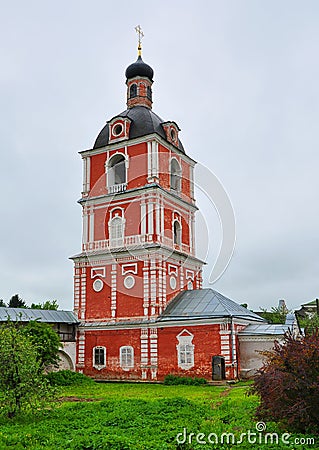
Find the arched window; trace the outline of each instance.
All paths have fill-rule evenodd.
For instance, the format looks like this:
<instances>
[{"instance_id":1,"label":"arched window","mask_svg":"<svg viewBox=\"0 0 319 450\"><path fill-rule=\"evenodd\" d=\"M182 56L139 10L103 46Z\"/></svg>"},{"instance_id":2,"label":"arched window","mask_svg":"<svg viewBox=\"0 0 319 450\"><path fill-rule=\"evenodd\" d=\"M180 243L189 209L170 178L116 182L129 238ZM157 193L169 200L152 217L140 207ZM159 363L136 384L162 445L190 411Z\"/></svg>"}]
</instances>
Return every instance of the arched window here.
<instances>
[{"instance_id":1,"label":"arched window","mask_svg":"<svg viewBox=\"0 0 319 450\"><path fill-rule=\"evenodd\" d=\"M150 86L147 86L147 98L152 101L152 90Z\"/></svg>"},{"instance_id":2,"label":"arched window","mask_svg":"<svg viewBox=\"0 0 319 450\"><path fill-rule=\"evenodd\" d=\"M130 88L130 98L133 98L137 96L137 86L135 83L131 85Z\"/></svg>"},{"instance_id":3,"label":"arched window","mask_svg":"<svg viewBox=\"0 0 319 450\"><path fill-rule=\"evenodd\" d=\"M120 365L122 369L127 370L132 369L134 366L134 352L133 347L129 346L122 346L120 349Z\"/></svg>"},{"instance_id":4,"label":"arched window","mask_svg":"<svg viewBox=\"0 0 319 450\"><path fill-rule=\"evenodd\" d=\"M184 330L177 336L178 342L177 348L178 366L186 371L194 366L194 344L192 343L193 335L186 330Z\"/></svg>"},{"instance_id":5,"label":"arched window","mask_svg":"<svg viewBox=\"0 0 319 450\"><path fill-rule=\"evenodd\" d=\"M178 162L174 157L171 161L170 168L170 185L171 189L180 192L181 184L181 170L180 166Z\"/></svg>"},{"instance_id":6,"label":"arched window","mask_svg":"<svg viewBox=\"0 0 319 450\"><path fill-rule=\"evenodd\" d=\"M124 155L120 154L116 154L108 161L108 168L107 172L108 180L109 193L114 193L123 191L126 187L126 168L125 159ZM115 186L118 187L111 188Z\"/></svg>"},{"instance_id":7,"label":"arched window","mask_svg":"<svg viewBox=\"0 0 319 450\"><path fill-rule=\"evenodd\" d=\"M173 235L174 243L174 244L179 245L181 244L181 226L180 224L176 219L173 224L173 231L174 237Z\"/></svg>"},{"instance_id":8,"label":"arched window","mask_svg":"<svg viewBox=\"0 0 319 450\"><path fill-rule=\"evenodd\" d=\"M110 220L109 234L110 232L110 245L113 247L119 247L123 245L124 239L124 222L122 218L122 217L117 216Z\"/></svg>"}]
</instances>

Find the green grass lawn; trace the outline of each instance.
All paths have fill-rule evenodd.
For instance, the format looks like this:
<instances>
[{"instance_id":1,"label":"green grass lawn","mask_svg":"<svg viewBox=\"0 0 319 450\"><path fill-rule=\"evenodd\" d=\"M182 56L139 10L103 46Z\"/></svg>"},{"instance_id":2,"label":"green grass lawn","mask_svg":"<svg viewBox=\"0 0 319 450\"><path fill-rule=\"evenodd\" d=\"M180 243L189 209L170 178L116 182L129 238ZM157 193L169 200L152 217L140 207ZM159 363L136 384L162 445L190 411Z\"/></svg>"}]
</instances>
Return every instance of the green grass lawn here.
<instances>
[{"instance_id":1,"label":"green grass lawn","mask_svg":"<svg viewBox=\"0 0 319 450\"><path fill-rule=\"evenodd\" d=\"M30 414L25 414L12 420L4 418L0 419L0 449L82 449L155 450L178 449L252 449L289 448L293 449L318 448L318 444L312 445L297 445L293 442L296 436L289 437L292 445L280 444L249 443L246 437L242 438L243 443L237 444L228 443L225 436L224 445L220 443L222 433L233 433L236 441L240 439L241 433L256 432L255 408L259 401L255 396L246 397L247 386L239 384L232 387L224 386L168 386L156 384L94 383L92 384L60 388L59 393L61 400L55 406ZM280 430L276 424L267 423L267 431L278 433L280 439L284 430ZM219 440L218 444L203 443L210 433L215 433ZM216 435L211 435L210 440L214 440ZM180 433L178 442L175 438Z\"/></svg>"}]
</instances>

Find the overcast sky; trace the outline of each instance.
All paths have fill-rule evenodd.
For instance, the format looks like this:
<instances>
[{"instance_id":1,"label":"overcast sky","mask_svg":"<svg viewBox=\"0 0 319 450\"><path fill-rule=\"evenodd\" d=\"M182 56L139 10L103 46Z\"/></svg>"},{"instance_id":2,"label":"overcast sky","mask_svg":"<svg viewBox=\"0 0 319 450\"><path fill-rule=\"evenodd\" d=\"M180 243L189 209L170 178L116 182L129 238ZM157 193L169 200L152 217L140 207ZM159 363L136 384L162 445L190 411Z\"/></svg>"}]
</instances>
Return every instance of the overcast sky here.
<instances>
[{"instance_id":1,"label":"overcast sky","mask_svg":"<svg viewBox=\"0 0 319 450\"><path fill-rule=\"evenodd\" d=\"M81 243L81 208L77 203L82 187L82 164L78 151L92 147L97 135L107 120L125 109L125 68L136 59L136 38L134 27L140 23L144 31L143 59L154 68L153 110L165 120L175 120L181 128L180 137L188 154L210 170L222 183L232 203L236 220L236 243L233 257L223 276L214 285L209 285L207 279L216 255L209 251L205 286L210 286L240 303L247 302L251 308L270 307L283 297L292 309L319 296L319 207L318 196L319 138L319 1L311 0L158 1L79 1L11 0L1 2L1 106L0 110L2 211L0 225L0 296L6 301L17 292L29 303L57 299L61 308L72 309L72 262L67 258L79 252ZM198 194L198 205L203 211L198 223L205 222L215 246L219 235L205 201L205 195Z\"/></svg>"}]
</instances>

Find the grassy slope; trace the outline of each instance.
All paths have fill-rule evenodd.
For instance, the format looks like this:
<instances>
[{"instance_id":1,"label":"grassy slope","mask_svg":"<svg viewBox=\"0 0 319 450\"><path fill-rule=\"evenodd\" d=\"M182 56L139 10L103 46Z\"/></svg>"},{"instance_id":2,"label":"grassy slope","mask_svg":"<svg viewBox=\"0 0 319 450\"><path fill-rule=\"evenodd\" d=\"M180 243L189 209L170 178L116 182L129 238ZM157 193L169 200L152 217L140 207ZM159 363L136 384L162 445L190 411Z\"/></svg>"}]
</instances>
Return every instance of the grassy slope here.
<instances>
[{"instance_id":1,"label":"grassy slope","mask_svg":"<svg viewBox=\"0 0 319 450\"><path fill-rule=\"evenodd\" d=\"M0 422L0 449L13 448L18 450L23 448L38 449L126 449L139 450L194 449L217 448L221 449L242 448L289 448L286 446L281 446L242 444L237 446L207 445L197 444L193 439L192 444L177 444L175 436L186 428L188 433L192 432L196 433L201 432L207 435L212 432L220 435L224 432L233 432L238 439L240 434L249 430L255 431L254 411L257 404L257 397L246 397L246 386L222 387L169 386L144 384L117 384L93 384L64 388L61 392L62 397L76 397L92 401L74 402L62 401L57 408L40 411L32 415L26 415L11 421L4 419ZM279 431L276 425L267 423L267 431ZM290 448L315 448L316 446L309 447L292 445Z\"/></svg>"}]
</instances>

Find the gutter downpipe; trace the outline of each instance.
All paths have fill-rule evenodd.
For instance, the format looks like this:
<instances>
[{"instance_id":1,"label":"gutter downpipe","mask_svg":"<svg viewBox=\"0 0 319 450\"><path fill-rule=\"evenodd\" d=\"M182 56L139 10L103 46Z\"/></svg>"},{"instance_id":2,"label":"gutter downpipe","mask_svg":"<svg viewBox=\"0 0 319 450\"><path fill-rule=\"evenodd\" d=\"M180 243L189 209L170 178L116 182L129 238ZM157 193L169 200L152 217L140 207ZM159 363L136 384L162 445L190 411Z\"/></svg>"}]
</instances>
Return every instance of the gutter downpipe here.
<instances>
[{"instance_id":1,"label":"gutter downpipe","mask_svg":"<svg viewBox=\"0 0 319 450\"><path fill-rule=\"evenodd\" d=\"M231 334L231 350L232 362L231 360L233 372L233 376L235 379L235 362L236 364L236 379L238 375L238 373L237 375L238 369L237 362L235 359L235 347L236 343L235 340L234 325L233 320L233 316L230 316Z\"/></svg>"}]
</instances>

